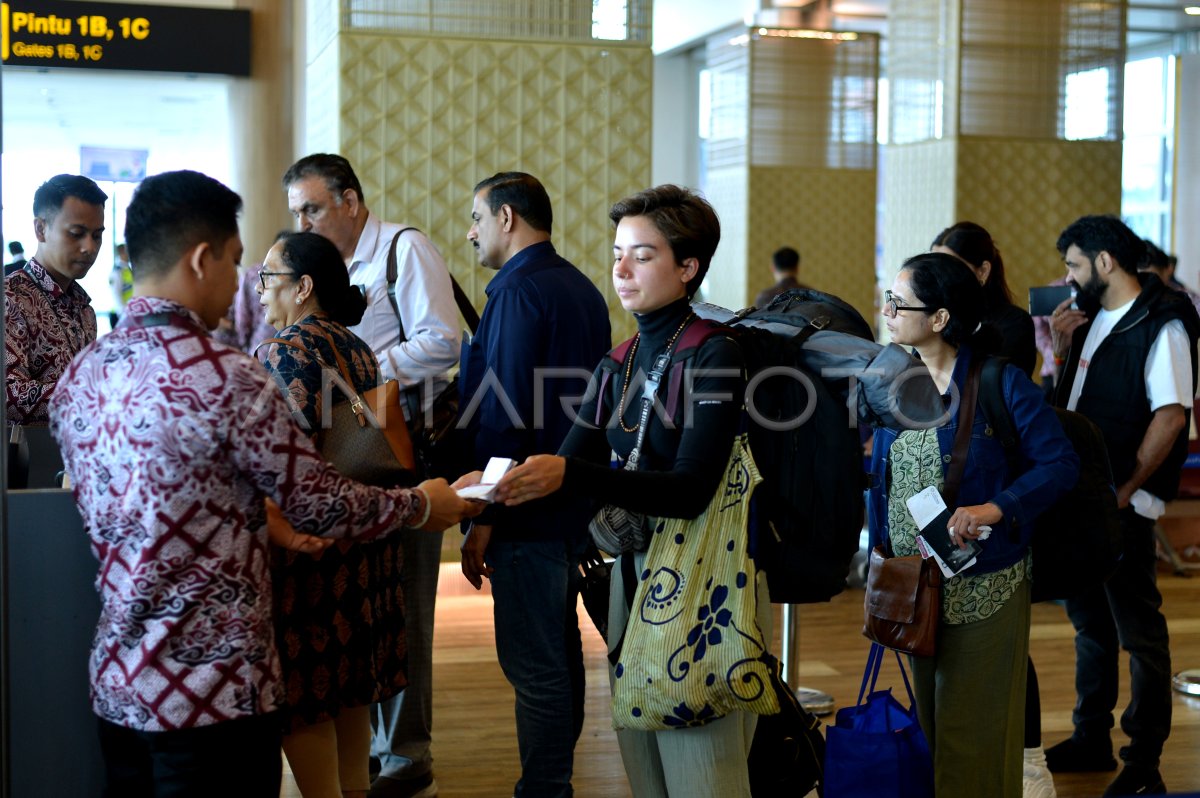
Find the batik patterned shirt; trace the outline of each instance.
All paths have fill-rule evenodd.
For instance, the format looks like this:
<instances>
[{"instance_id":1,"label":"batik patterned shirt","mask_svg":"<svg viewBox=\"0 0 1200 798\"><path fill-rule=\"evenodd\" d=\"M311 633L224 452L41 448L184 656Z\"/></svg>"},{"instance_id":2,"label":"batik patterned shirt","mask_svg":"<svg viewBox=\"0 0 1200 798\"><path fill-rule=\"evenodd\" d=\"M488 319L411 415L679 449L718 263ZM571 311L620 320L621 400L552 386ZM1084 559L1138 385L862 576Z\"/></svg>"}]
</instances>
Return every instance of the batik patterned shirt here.
<instances>
[{"instance_id":1,"label":"batik patterned shirt","mask_svg":"<svg viewBox=\"0 0 1200 798\"><path fill-rule=\"evenodd\" d=\"M11 424L47 424L47 402L57 382L75 355L97 338L97 321L87 293L75 282L65 292L37 260L33 259L5 279L5 370L7 421Z\"/></svg>"},{"instance_id":2,"label":"batik patterned shirt","mask_svg":"<svg viewBox=\"0 0 1200 798\"><path fill-rule=\"evenodd\" d=\"M210 339L197 316L174 302L136 296L116 330L88 347L69 367L50 403L50 425L60 446L99 569L96 582L102 606L89 664L94 710L103 719L135 730L158 731L195 727L273 711L281 704L280 666L273 638L264 498L274 499L298 530L367 539L425 516L425 500L419 491L374 489L346 480L320 458L303 431L295 425L275 385L260 364L239 351Z\"/></svg>"}]
</instances>

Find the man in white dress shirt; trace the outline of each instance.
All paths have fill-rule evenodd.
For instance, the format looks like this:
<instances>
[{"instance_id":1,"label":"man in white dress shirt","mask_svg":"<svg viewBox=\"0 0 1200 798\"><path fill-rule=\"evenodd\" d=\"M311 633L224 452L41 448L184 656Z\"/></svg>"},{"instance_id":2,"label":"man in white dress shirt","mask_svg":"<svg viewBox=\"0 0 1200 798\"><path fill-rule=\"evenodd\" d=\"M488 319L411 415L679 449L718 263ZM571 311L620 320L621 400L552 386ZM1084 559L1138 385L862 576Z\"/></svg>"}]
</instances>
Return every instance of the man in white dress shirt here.
<instances>
[{"instance_id":1,"label":"man in white dress shirt","mask_svg":"<svg viewBox=\"0 0 1200 798\"><path fill-rule=\"evenodd\" d=\"M456 364L460 349L460 321L449 274L441 254L423 233L409 226L384 222L366 208L360 183L347 159L333 154L313 154L298 160L282 177L290 208L300 230L316 232L333 242L346 261L351 283L361 287L369 304L361 323L350 329L369 344L379 360L384 379L396 379L405 391L419 390L425 407L448 383L447 371ZM372 786L371 796L431 798L437 794L431 756L432 636L442 535L402 531L404 554L401 580L405 597L410 686L400 695L374 707L372 755L378 758L382 770ZM388 259L394 247L396 267L394 298L389 297Z\"/></svg>"}]
</instances>

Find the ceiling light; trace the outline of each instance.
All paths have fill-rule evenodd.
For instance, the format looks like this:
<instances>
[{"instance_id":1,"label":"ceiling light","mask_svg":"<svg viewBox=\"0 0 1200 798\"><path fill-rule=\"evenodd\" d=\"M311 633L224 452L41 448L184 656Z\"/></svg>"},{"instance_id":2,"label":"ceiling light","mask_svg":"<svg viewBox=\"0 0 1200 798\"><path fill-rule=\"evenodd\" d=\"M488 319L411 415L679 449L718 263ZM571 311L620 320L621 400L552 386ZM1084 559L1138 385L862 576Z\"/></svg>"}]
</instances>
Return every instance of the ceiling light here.
<instances>
[{"instance_id":1,"label":"ceiling light","mask_svg":"<svg viewBox=\"0 0 1200 798\"><path fill-rule=\"evenodd\" d=\"M758 28L756 32L759 37L770 37L816 39L840 41L853 41L858 39L858 34L851 32L840 32L799 29Z\"/></svg>"},{"instance_id":2,"label":"ceiling light","mask_svg":"<svg viewBox=\"0 0 1200 798\"><path fill-rule=\"evenodd\" d=\"M1184 8L1184 12L1189 15L1200 16L1200 6L1190 6Z\"/></svg>"}]
</instances>

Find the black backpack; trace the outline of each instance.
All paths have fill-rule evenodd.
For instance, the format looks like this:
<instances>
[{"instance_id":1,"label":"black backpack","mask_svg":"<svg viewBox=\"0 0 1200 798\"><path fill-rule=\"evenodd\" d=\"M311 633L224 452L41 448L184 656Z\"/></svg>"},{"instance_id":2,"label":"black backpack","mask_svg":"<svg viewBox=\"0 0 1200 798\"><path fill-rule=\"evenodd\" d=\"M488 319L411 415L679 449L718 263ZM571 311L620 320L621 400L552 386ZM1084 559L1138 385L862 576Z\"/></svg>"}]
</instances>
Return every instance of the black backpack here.
<instances>
[{"instance_id":1,"label":"black backpack","mask_svg":"<svg viewBox=\"0 0 1200 798\"><path fill-rule=\"evenodd\" d=\"M749 445L764 480L755 493L751 510L751 532L756 563L766 572L771 600L775 603L810 603L827 601L844 590L850 561L858 549L864 517L864 493L866 482L860 436L847 407L848 378L827 381L807 368L799 352L804 342L819 330L840 331L872 341L871 328L856 310L837 297L807 288L781 294L767 307L739 315L727 325L703 319L691 324L675 347L682 356L716 333L732 334L745 356L749 386L747 409ZM786 373L768 377L767 369L786 368Z\"/></svg>"},{"instance_id":2,"label":"black backpack","mask_svg":"<svg viewBox=\"0 0 1200 798\"><path fill-rule=\"evenodd\" d=\"M756 560L766 570L771 599L774 603L805 603L827 601L844 590L850 561L858 549L864 518L865 477L862 441L847 406L848 378L828 382L805 368L799 350L807 338L821 330L839 331L873 341L872 330L855 309L834 296L808 289L778 296L770 305L749 314L733 324L747 363L748 377L752 380L769 368L783 366L806 375L806 382L787 374L766 378L748 394L749 444L765 480L755 493L752 519L757 533ZM799 414L811 408L813 414L802 424L791 423ZM758 325L771 324L771 332Z\"/></svg>"},{"instance_id":3,"label":"black backpack","mask_svg":"<svg viewBox=\"0 0 1200 798\"><path fill-rule=\"evenodd\" d=\"M767 655L771 671L771 684L776 693L780 707L780 713L759 716L747 761L752 798L795 798L806 795L816 787L819 797L824 795L823 775L825 756L825 743L820 721L800 705L794 693L782 679L778 661Z\"/></svg>"},{"instance_id":4,"label":"black backpack","mask_svg":"<svg viewBox=\"0 0 1200 798\"><path fill-rule=\"evenodd\" d=\"M1054 411L1080 459L1080 473L1076 484L1035 520L1031 541L1033 556L1032 601L1069 599L1106 582L1116 570L1122 555L1123 540L1111 470L1103 436L1094 423L1079 413L1056 407ZM1010 476L1018 474L1024 469L1018 434L1003 399L1002 374L1007 362L1004 358L989 358L982 369L979 393L980 406L1004 448Z\"/></svg>"}]
</instances>

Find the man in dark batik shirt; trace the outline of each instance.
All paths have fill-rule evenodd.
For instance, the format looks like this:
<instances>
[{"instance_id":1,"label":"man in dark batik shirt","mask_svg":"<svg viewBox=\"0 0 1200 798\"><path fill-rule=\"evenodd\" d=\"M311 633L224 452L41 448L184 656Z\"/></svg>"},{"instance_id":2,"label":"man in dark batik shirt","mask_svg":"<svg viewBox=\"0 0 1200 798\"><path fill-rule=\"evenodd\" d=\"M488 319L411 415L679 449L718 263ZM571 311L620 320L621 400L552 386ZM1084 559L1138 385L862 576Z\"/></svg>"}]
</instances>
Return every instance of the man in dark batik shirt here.
<instances>
[{"instance_id":1,"label":"man in dark batik shirt","mask_svg":"<svg viewBox=\"0 0 1200 798\"><path fill-rule=\"evenodd\" d=\"M50 403L50 429L60 445L84 527L99 565L96 581L101 606L89 664L91 695L106 767L106 795L279 795L281 772L279 710L285 698L273 624L267 524L277 511L302 533L366 540L406 527L438 532L475 511L441 480L429 480L413 488L378 489L349 481L323 460L292 416L268 373L247 355L208 336L233 300L242 248L237 219L241 197L210 177L185 171L154 175L141 183L128 206L125 234L132 260L135 294L116 330L86 347L67 369ZM321 551L320 541L288 530L279 539L306 552Z\"/></svg>"},{"instance_id":2,"label":"man in dark batik shirt","mask_svg":"<svg viewBox=\"0 0 1200 798\"><path fill-rule=\"evenodd\" d=\"M5 381L8 424L47 424L47 402L56 383L74 356L97 337L97 320L88 295L78 284L94 264L102 243L106 194L91 180L83 176L62 174L50 179L35 192L33 207L37 250L33 258L5 279Z\"/></svg>"}]
</instances>

